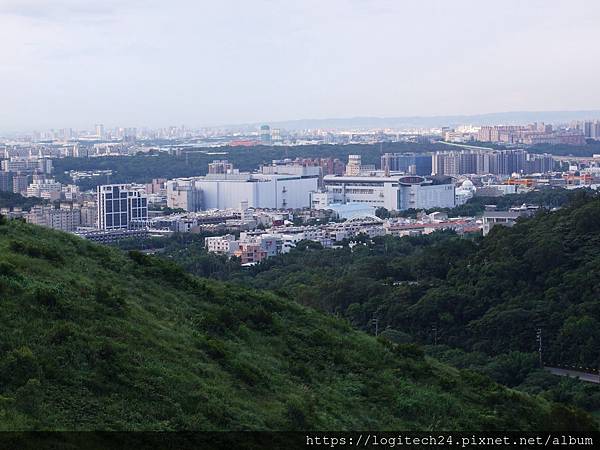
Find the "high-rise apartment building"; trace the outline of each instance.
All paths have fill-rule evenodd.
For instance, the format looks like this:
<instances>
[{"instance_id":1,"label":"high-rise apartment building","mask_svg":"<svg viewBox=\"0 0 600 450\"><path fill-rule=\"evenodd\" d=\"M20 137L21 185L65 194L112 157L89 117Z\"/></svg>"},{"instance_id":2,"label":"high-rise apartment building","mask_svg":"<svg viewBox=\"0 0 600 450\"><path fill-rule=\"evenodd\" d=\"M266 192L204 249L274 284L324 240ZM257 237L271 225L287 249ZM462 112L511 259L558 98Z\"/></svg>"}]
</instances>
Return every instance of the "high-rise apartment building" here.
<instances>
[{"instance_id":1,"label":"high-rise apartment building","mask_svg":"<svg viewBox=\"0 0 600 450\"><path fill-rule=\"evenodd\" d=\"M525 173L531 174L534 173L545 173L550 172L554 170L554 160L551 154L544 153L546 154L527 154L525 164Z\"/></svg>"},{"instance_id":2,"label":"high-rise apartment building","mask_svg":"<svg viewBox=\"0 0 600 450\"><path fill-rule=\"evenodd\" d=\"M598 140L600 140L600 121L596 121L593 126L591 138Z\"/></svg>"},{"instance_id":3,"label":"high-rise apartment building","mask_svg":"<svg viewBox=\"0 0 600 450\"><path fill-rule=\"evenodd\" d=\"M130 185L123 184L119 185L102 185L97 187L98 228L105 230L124 229L128 229L133 220L147 220L148 214L147 198L143 188L135 188Z\"/></svg>"},{"instance_id":4,"label":"high-rise apartment building","mask_svg":"<svg viewBox=\"0 0 600 450\"><path fill-rule=\"evenodd\" d=\"M13 192L15 193L22 194L26 192L28 187L30 176L24 173L17 173L13 175L12 179L13 185Z\"/></svg>"},{"instance_id":5,"label":"high-rise apartment building","mask_svg":"<svg viewBox=\"0 0 600 450\"><path fill-rule=\"evenodd\" d=\"M0 191L4 191L11 192L13 191L13 174L12 172L8 172L0 171Z\"/></svg>"},{"instance_id":6,"label":"high-rise apartment building","mask_svg":"<svg viewBox=\"0 0 600 450\"><path fill-rule=\"evenodd\" d=\"M267 125L262 125L260 128L260 143L264 145L271 145L272 141L271 131L269 126Z\"/></svg>"},{"instance_id":7,"label":"high-rise apartment building","mask_svg":"<svg viewBox=\"0 0 600 450\"><path fill-rule=\"evenodd\" d=\"M585 145L585 137L591 137L591 122L578 122L571 125L571 130L554 130L552 126L542 123L535 123L529 126L485 126L481 127L478 133L478 140L484 142L500 142L513 144L520 143L531 145L541 144L562 145Z\"/></svg>"},{"instance_id":8,"label":"high-rise apartment building","mask_svg":"<svg viewBox=\"0 0 600 450\"><path fill-rule=\"evenodd\" d=\"M361 161L361 155L349 155L348 158L348 163L346 166L346 173L344 173L348 176L355 176L360 174L362 164Z\"/></svg>"},{"instance_id":9,"label":"high-rise apartment building","mask_svg":"<svg viewBox=\"0 0 600 450\"><path fill-rule=\"evenodd\" d=\"M32 158L15 157L1 161L1 167L3 171L12 172L40 173L50 174L52 171L52 160L49 158Z\"/></svg>"},{"instance_id":10,"label":"high-rise apartment building","mask_svg":"<svg viewBox=\"0 0 600 450\"><path fill-rule=\"evenodd\" d=\"M97 219L98 221L97 212L97 203L94 201L86 201L80 207L80 224L82 227L97 228Z\"/></svg>"},{"instance_id":11,"label":"high-rise apartment building","mask_svg":"<svg viewBox=\"0 0 600 450\"><path fill-rule=\"evenodd\" d=\"M426 176L431 175L432 171L432 159L431 154L399 153L386 153L381 156L381 169L387 172L401 172L406 174Z\"/></svg>"},{"instance_id":12,"label":"high-rise apartment building","mask_svg":"<svg viewBox=\"0 0 600 450\"><path fill-rule=\"evenodd\" d=\"M96 124L95 127L95 134L98 138L99 139L103 139L105 135L104 126L103 124Z\"/></svg>"},{"instance_id":13,"label":"high-rise apartment building","mask_svg":"<svg viewBox=\"0 0 600 450\"><path fill-rule=\"evenodd\" d=\"M584 137L588 138L592 138L594 123L591 121L584 121L581 126L581 130L583 133Z\"/></svg>"},{"instance_id":14,"label":"high-rise apartment building","mask_svg":"<svg viewBox=\"0 0 600 450\"><path fill-rule=\"evenodd\" d=\"M528 173L547 172L553 170L553 161L550 155L540 155L528 154L525 150L517 149L509 150L483 151L476 150L472 151L467 150L463 151L437 152L432 157L432 170L434 175L456 176L463 174L484 174L507 175L524 172Z\"/></svg>"},{"instance_id":15,"label":"high-rise apartment building","mask_svg":"<svg viewBox=\"0 0 600 450\"><path fill-rule=\"evenodd\" d=\"M58 210L52 206L36 206L32 208L30 212L25 215L25 219L29 223L69 232L75 231L81 222L81 210L77 207L69 205L62 205Z\"/></svg>"}]
</instances>

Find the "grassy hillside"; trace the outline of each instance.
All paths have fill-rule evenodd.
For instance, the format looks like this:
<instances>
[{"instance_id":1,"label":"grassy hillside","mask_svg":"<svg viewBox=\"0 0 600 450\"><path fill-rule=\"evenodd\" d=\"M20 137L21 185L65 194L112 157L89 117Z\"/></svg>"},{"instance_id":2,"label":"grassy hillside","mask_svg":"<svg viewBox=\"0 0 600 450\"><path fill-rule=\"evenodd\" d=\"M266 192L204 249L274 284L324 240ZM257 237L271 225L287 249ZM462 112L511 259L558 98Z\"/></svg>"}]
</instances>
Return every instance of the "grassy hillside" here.
<instances>
[{"instance_id":1,"label":"grassy hillside","mask_svg":"<svg viewBox=\"0 0 600 450\"><path fill-rule=\"evenodd\" d=\"M466 239L449 232L409 238L380 237L354 248L330 249L305 248L266 261L248 270L234 269L221 263L229 278L258 288L274 290L299 302L332 313L342 314L358 327L370 330L372 317L380 318L380 326L394 329L421 343L434 343L432 328L437 329L437 343L493 355L510 351L533 352L537 350L536 331L541 327L544 341L544 361L549 364L596 368L600 365L600 197L587 191L572 195L570 205L554 212L545 210L528 220L521 220L514 228L496 227L486 238ZM167 249L166 255L180 261L191 270L208 273L209 263L183 250L177 252Z\"/></svg>"},{"instance_id":2,"label":"grassy hillside","mask_svg":"<svg viewBox=\"0 0 600 450\"><path fill-rule=\"evenodd\" d=\"M187 276L178 266L133 252L128 255L63 234L13 221L0 223L0 430L31 429L76 429L163 430L186 429L486 429L589 429L594 426L587 415L501 387L477 373L454 369L423 356L421 349L411 345L394 345L351 329L348 324L271 294Z\"/></svg>"}]
</instances>

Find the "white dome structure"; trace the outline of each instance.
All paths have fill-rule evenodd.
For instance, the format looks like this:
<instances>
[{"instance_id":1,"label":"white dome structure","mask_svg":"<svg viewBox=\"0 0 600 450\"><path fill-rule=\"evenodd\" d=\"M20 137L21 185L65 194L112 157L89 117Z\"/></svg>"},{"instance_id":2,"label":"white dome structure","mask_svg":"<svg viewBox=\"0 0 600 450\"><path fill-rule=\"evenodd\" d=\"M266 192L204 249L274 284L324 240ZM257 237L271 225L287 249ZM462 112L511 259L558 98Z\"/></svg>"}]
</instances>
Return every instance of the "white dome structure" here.
<instances>
[{"instance_id":1,"label":"white dome structure","mask_svg":"<svg viewBox=\"0 0 600 450\"><path fill-rule=\"evenodd\" d=\"M471 198L473 197L476 190L476 188L470 179L465 179L460 186L455 189L455 205L461 205L467 202Z\"/></svg>"},{"instance_id":2,"label":"white dome structure","mask_svg":"<svg viewBox=\"0 0 600 450\"><path fill-rule=\"evenodd\" d=\"M475 187L471 180L467 179L462 183L461 188L461 189L466 190L475 190Z\"/></svg>"}]
</instances>

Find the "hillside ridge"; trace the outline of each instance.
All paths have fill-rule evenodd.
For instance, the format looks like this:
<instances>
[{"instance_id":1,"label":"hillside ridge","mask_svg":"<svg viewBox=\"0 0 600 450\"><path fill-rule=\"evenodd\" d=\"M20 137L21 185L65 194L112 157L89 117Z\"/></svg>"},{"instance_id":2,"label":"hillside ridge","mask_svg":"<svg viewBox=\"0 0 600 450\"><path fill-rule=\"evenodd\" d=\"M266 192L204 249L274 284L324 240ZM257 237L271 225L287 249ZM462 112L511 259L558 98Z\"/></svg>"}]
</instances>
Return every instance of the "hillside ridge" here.
<instances>
[{"instance_id":1,"label":"hillside ridge","mask_svg":"<svg viewBox=\"0 0 600 450\"><path fill-rule=\"evenodd\" d=\"M115 249L99 246L70 235L2 218L0 222L0 326L4 333L0 345L0 430L180 430L421 429L488 430L591 429L596 427L586 413L507 389L474 372L457 370L424 356L419 346L397 345L353 330L347 322L328 316L272 294L191 276L173 263L136 252L123 253Z\"/></svg>"}]
</instances>

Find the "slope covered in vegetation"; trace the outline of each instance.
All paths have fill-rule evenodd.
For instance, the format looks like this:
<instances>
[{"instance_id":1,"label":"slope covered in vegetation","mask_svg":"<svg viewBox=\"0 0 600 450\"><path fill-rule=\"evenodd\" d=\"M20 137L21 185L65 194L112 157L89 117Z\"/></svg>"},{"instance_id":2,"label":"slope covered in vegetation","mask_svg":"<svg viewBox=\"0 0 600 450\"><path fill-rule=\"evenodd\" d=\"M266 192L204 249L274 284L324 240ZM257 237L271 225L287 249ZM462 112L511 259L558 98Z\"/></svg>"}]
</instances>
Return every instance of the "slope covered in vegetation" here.
<instances>
[{"instance_id":1,"label":"slope covered in vegetation","mask_svg":"<svg viewBox=\"0 0 600 450\"><path fill-rule=\"evenodd\" d=\"M547 191L540 194L545 204L566 203L562 210L554 212L545 211L511 229L496 227L487 238L462 238L448 231L419 237L361 239L364 245L334 249L320 249L314 245L302 244L291 253L269 259L249 269L240 267L238 262L204 252L201 236L180 236L169 240L163 255L180 263L190 272L269 290L298 302L347 319L357 328L374 334L374 320L385 337L395 341L428 344L430 353L458 367L475 369L506 385L534 393L541 393L549 399L576 404L591 411L600 411L600 394L596 387L554 377L540 370L536 332L542 330L544 364L595 369L600 366L600 302L598 298L599 211L600 199L593 191L579 190L565 194Z\"/></svg>"},{"instance_id":2,"label":"slope covered in vegetation","mask_svg":"<svg viewBox=\"0 0 600 450\"><path fill-rule=\"evenodd\" d=\"M375 238L351 249L321 250L305 246L289 254L270 259L248 271L232 271L230 277L261 288L273 289L302 303L343 315L360 327L366 328L374 316L380 320L380 326L390 327L424 343L433 343L432 327L437 330L438 343L493 354L509 351L533 351L537 350L536 331L541 327L544 341L544 360L550 364L572 365L597 368L600 364L600 198L584 191L573 197L571 205L554 212L543 210L530 220L521 220L514 228L495 227L488 237L475 239L461 238L452 233L438 233L428 236L398 239L391 237Z\"/></svg>"},{"instance_id":3,"label":"slope covered in vegetation","mask_svg":"<svg viewBox=\"0 0 600 450\"><path fill-rule=\"evenodd\" d=\"M416 346L391 344L351 329L347 323L271 294L192 277L173 264L135 252L127 254L64 234L12 221L0 220L0 429L121 429L132 430L211 429L512 429L589 429L594 426L585 414L501 387L478 374L451 368L425 357Z\"/></svg>"}]
</instances>

